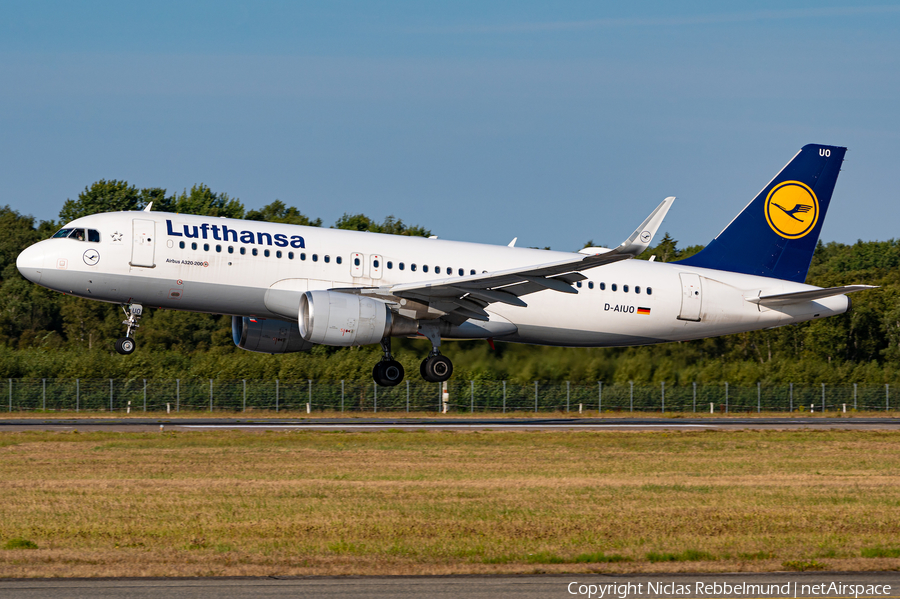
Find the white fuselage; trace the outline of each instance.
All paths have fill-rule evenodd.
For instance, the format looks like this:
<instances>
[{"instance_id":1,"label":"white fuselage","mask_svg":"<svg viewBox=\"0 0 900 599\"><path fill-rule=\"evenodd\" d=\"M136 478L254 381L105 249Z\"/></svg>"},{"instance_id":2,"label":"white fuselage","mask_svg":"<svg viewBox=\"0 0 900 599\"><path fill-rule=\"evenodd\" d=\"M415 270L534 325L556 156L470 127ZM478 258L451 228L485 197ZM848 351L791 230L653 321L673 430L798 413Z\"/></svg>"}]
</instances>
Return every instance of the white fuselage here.
<instances>
[{"instance_id":1,"label":"white fuselage","mask_svg":"<svg viewBox=\"0 0 900 599\"><path fill-rule=\"evenodd\" d=\"M99 242L66 238L44 240L22 252L16 265L27 278L53 290L101 301L171 309L298 321L290 302L278 301L279 293L347 287L381 287L393 284L421 282L551 262L571 257L570 253L240 220L149 212L104 213L77 219L65 227L99 231ZM849 299L843 295L772 309L747 301L760 296L815 289L807 285L762 277L656 262L628 260L587 270L576 295L547 290L523 296L527 308L495 303L486 308L492 319L515 325L496 339L524 343L571 346L620 346L687 340L779 326L842 313L849 308Z\"/></svg>"}]
</instances>

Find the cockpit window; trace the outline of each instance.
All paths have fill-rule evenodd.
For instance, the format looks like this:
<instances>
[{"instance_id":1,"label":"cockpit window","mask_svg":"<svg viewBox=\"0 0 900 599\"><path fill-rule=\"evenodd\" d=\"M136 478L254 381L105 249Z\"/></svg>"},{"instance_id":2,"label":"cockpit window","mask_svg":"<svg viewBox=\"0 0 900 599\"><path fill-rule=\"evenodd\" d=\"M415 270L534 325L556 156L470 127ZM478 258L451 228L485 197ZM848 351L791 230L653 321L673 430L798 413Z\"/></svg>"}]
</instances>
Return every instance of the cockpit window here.
<instances>
[{"instance_id":1,"label":"cockpit window","mask_svg":"<svg viewBox=\"0 0 900 599\"><path fill-rule=\"evenodd\" d=\"M53 238L69 238L81 241L100 242L100 233L95 230L87 230L80 228L63 228L53 235Z\"/></svg>"}]
</instances>

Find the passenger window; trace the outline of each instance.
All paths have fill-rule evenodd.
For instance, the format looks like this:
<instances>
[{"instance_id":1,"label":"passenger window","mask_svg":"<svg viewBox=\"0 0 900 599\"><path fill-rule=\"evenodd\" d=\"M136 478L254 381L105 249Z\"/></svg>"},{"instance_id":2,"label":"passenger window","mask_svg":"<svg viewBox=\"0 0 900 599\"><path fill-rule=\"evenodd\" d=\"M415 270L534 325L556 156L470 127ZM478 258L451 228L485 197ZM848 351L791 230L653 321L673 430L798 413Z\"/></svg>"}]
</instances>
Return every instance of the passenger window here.
<instances>
[{"instance_id":1,"label":"passenger window","mask_svg":"<svg viewBox=\"0 0 900 599\"><path fill-rule=\"evenodd\" d=\"M641 289L640 286L635 286L635 292L636 294L640 294L641 293Z\"/></svg>"},{"instance_id":2,"label":"passenger window","mask_svg":"<svg viewBox=\"0 0 900 599\"><path fill-rule=\"evenodd\" d=\"M360 258L356 257L355 259L354 257L354 266L359 266L361 265Z\"/></svg>"},{"instance_id":3,"label":"passenger window","mask_svg":"<svg viewBox=\"0 0 900 599\"><path fill-rule=\"evenodd\" d=\"M458 271L458 275L460 276L464 276L464 272L465 273L464 269L460 268Z\"/></svg>"},{"instance_id":4,"label":"passenger window","mask_svg":"<svg viewBox=\"0 0 900 599\"><path fill-rule=\"evenodd\" d=\"M423 272L427 273L428 271L428 267L427 265L423 265L422 270L423 268Z\"/></svg>"},{"instance_id":5,"label":"passenger window","mask_svg":"<svg viewBox=\"0 0 900 599\"><path fill-rule=\"evenodd\" d=\"M647 287L646 292L647 295L652 295L652 289L651 287Z\"/></svg>"},{"instance_id":6,"label":"passenger window","mask_svg":"<svg viewBox=\"0 0 900 599\"><path fill-rule=\"evenodd\" d=\"M100 234L98 231L94 230L88 230L88 241L93 242L99 242L101 241Z\"/></svg>"},{"instance_id":7,"label":"passenger window","mask_svg":"<svg viewBox=\"0 0 900 599\"><path fill-rule=\"evenodd\" d=\"M185 243L184 241L180 241L179 243L179 247L180 249L184 249L185 247Z\"/></svg>"},{"instance_id":8,"label":"passenger window","mask_svg":"<svg viewBox=\"0 0 900 599\"><path fill-rule=\"evenodd\" d=\"M305 253L301 253L300 255L300 259L304 261L306 260L306 255Z\"/></svg>"},{"instance_id":9,"label":"passenger window","mask_svg":"<svg viewBox=\"0 0 900 599\"><path fill-rule=\"evenodd\" d=\"M197 250L197 246L198 247L196 242L192 242L191 245L191 249L193 250Z\"/></svg>"},{"instance_id":10,"label":"passenger window","mask_svg":"<svg viewBox=\"0 0 900 599\"><path fill-rule=\"evenodd\" d=\"M600 290L605 290L606 287L605 282L601 282L599 285Z\"/></svg>"},{"instance_id":11,"label":"passenger window","mask_svg":"<svg viewBox=\"0 0 900 599\"><path fill-rule=\"evenodd\" d=\"M330 257L329 255L325 255L324 257L324 261L325 263L329 263L330 261Z\"/></svg>"},{"instance_id":12,"label":"passenger window","mask_svg":"<svg viewBox=\"0 0 900 599\"><path fill-rule=\"evenodd\" d=\"M288 258L289 260L293 260L294 258L294 253L292 252L288 252Z\"/></svg>"},{"instance_id":13,"label":"passenger window","mask_svg":"<svg viewBox=\"0 0 900 599\"><path fill-rule=\"evenodd\" d=\"M436 274L440 274L441 272L441 267L439 266L435 266L435 272Z\"/></svg>"},{"instance_id":14,"label":"passenger window","mask_svg":"<svg viewBox=\"0 0 900 599\"><path fill-rule=\"evenodd\" d=\"M581 288L582 287L582 283L583 282L580 281L576 282L576 284L577 288Z\"/></svg>"},{"instance_id":15,"label":"passenger window","mask_svg":"<svg viewBox=\"0 0 900 599\"><path fill-rule=\"evenodd\" d=\"M221 253L222 249L222 246L217 244L215 250L216 248L216 252Z\"/></svg>"},{"instance_id":16,"label":"passenger window","mask_svg":"<svg viewBox=\"0 0 900 599\"><path fill-rule=\"evenodd\" d=\"M342 258L341 256L337 256L336 259L336 263L338 264L342 264Z\"/></svg>"},{"instance_id":17,"label":"passenger window","mask_svg":"<svg viewBox=\"0 0 900 599\"><path fill-rule=\"evenodd\" d=\"M317 262L318 260L318 256L317 254L313 254L312 256L312 260L313 262Z\"/></svg>"},{"instance_id":18,"label":"passenger window","mask_svg":"<svg viewBox=\"0 0 900 599\"><path fill-rule=\"evenodd\" d=\"M393 265L392 261L389 261L386 263L387 269L392 269Z\"/></svg>"},{"instance_id":19,"label":"passenger window","mask_svg":"<svg viewBox=\"0 0 900 599\"><path fill-rule=\"evenodd\" d=\"M588 282L588 287L589 289L593 289L594 287L594 283L591 281Z\"/></svg>"},{"instance_id":20,"label":"passenger window","mask_svg":"<svg viewBox=\"0 0 900 599\"><path fill-rule=\"evenodd\" d=\"M613 292L617 291L617 284L613 283L612 285L611 283L611 289Z\"/></svg>"},{"instance_id":21,"label":"passenger window","mask_svg":"<svg viewBox=\"0 0 900 599\"><path fill-rule=\"evenodd\" d=\"M411 264L410 267L411 271L415 272L417 268L416 264Z\"/></svg>"},{"instance_id":22,"label":"passenger window","mask_svg":"<svg viewBox=\"0 0 900 599\"><path fill-rule=\"evenodd\" d=\"M378 268L380 267L380 261L376 259L376 260L373 261L373 267L377 269Z\"/></svg>"},{"instance_id":23,"label":"passenger window","mask_svg":"<svg viewBox=\"0 0 900 599\"><path fill-rule=\"evenodd\" d=\"M402 271L403 269L404 271L405 266L403 262L400 262L398 265L398 269Z\"/></svg>"},{"instance_id":24,"label":"passenger window","mask_svg":"<svg viewBox=\"0 0 900 599\"><path fill-rule=\"evenodd\" d=\"M476 273L477 272L473 269L471 270L470 271L470 275L475 275Z\"/></svg>"},{"instance_id":25,"label":"passenger window","mask_svg":"<svg viewBox=\"0 0 900 599\"><path fill-rule=\"evenodd\" d=\"M270 257L270 251L269 249L265 249L264 252L264 257Z\"/></svg>"},{"instance_id":26,"label":"passenger window","mask_svg":"<svg viewBox=\"0 0 900 599\"><path fill-rule=\"evenodd\" d=\"M209 244L205 244L207 243L203 244L203 250L205 251L209 251Z\"/></svg>"},{"instance_id":27,"label":"passenger window","mask_svg":"<svg viewBox=\"0 0 900 599\"><path fill-rule=\"evenodd\" d=\"M623 285L623 292L627 293L628 291L629 293L629 287L626 283L626 285Z\"/></svg>"},{"instance_id":28,"label":"passenger window","mask_svg":"<svg viewBox=\"0 0 900 599\"><path fill-rule=\"evenodd\" d=\"M245 255L246 253L246 249L245 247L241 247L240 249L240 253L241 255Z\"/></svg>"},{"instance_id":29,"label":"passenger window","mask_svg":"<svg viewBox=\"0 0 900 599\"><path fill-rule=\"evenodd\" d=\"M234 253L234 249L233 246L228 246L228 252L229 254L233 254Z\"/></svg>"},{"instance_id":30,"label":"passenger window","mask_svg":"<svg viewBox=\"0 0 900 599\"><path fill-rule=\"evenodd\" d=\"M251 252L253 256L258 256L258 249L256 248L252 248Z\"/></svg>"},{"instance_id":31,"label":"passenger window","mask_svg":"<svg viewBox=\"0 0 900 599\"><path fill-rule=\"evenodd\" d=\"M282 251L278 250L277 252L276 250L276 258L282 258Z\"/></svg>"}]
</instances>

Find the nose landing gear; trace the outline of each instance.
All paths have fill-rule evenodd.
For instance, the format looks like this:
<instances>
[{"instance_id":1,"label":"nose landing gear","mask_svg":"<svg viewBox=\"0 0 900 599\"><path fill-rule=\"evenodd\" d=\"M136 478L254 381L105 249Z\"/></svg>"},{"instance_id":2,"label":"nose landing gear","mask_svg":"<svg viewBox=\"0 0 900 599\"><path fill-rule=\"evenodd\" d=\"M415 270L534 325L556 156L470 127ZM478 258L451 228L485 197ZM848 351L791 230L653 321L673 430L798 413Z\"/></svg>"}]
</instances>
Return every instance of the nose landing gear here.
<instances>
[{"instance_id":1,"label":"nose landing gear","mask_svg":"<svg viewBox=\"0 0 900 599\"><path fill-rule=\"evenodd\" d=\"M142 305L134 303L122 307L127 317L122 323L127 326L125 337L119 338L115 343L115 350L122 355L128 355L134 352L136 348L136 344L133 336L134 330L140 326L137 322L140 318L142 314Z\"/></svg>"}]
</instances>

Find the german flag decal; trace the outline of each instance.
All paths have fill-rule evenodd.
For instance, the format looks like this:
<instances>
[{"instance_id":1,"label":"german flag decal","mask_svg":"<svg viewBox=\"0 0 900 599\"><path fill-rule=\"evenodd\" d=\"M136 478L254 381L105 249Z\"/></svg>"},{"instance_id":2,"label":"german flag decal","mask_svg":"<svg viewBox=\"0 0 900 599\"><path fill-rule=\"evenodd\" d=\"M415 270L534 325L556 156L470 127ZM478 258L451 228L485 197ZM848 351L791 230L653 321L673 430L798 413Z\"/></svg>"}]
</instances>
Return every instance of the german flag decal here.
<instances>
[{"instance_id":1,"label":"german flag decal","mask_svg":"<svg viewBox=\"0 0 900 599\"><path fill-rule=\"evenodd\" d=\"M636 312L640 315L649 315L651 311L651 309L650 308L642 307L638 307Z\"/></svg>"}]
</instances>

